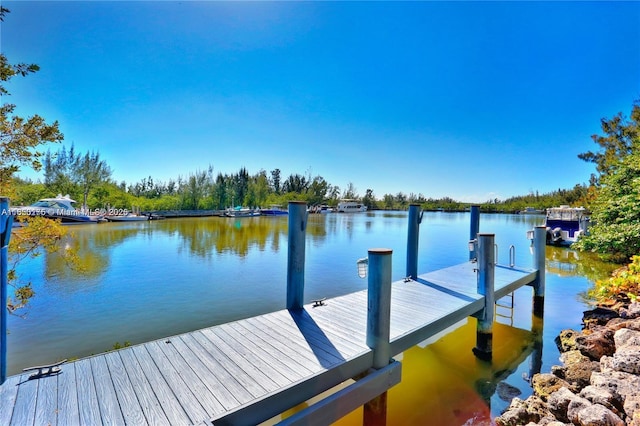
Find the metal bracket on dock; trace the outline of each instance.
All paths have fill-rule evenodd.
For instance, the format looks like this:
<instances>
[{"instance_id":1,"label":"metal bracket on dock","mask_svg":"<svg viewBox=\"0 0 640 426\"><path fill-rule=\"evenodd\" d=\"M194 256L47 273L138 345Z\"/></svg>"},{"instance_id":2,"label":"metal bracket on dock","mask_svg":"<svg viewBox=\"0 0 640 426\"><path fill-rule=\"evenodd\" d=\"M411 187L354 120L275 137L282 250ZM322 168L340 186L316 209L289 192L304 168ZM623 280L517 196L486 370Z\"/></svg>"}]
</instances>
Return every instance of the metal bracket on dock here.
<instances>
[{"instance_id":1,"label":"metal bracket on dock","mask_svg":"<svg viewBox=\"0 0 640 426\"><path fill-rule=\"evenodd\" d=\"M316 308L314 307L326 306L325 299L326 301L326 298L322 298L320 299L312 300L313 305L312 307Z\"/></svg>"},{"instance_id":2,"label":"metal bracket on dock","mask_svg":"<svg viewBox=\"0 0 640 426\"><path fill-rule=\"evenodd\" d=\"M65 358L64 360L51 364L40 366L35 366L22 369L25 372L34 370L38 370L29 376L29 380L35 379L46 376L57 374L61 372L62 370L60 366L68 361Z\"/></svg>"}]
</instances>

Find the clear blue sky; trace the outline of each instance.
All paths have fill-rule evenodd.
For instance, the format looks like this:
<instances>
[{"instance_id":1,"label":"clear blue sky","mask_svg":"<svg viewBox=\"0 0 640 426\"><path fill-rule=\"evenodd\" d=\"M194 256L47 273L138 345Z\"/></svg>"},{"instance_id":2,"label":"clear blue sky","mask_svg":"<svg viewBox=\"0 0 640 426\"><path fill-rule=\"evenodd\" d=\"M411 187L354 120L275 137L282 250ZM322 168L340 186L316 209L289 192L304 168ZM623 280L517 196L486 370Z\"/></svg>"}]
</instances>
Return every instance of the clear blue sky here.
<instances>
[{"instance_id":1,"label":"clear blue sky","mask_svg":"<svg viewBox=\"0 0 640 426\"><path fill-rule=\"evenodd\" d=\"M25 78L16 78L7 85L19 114L38 114L60 123L67 147L73 143L80 152L97 150L112 168L114 180L133 183L149 176L161 182L213 166L215 173L234 173L244 166L252 173L280 168L285 179L291 173L319 175L344 189L351 181L361 196L370 187L377 197L403 192L475 202L564 188L587 182L595 167L576 158L579 153L597 148L589 136L600 131L600 118L630 112L634 99L640 98L640 2L601 2L199 2L191 1L101 2L5 1L1 4L11 10L2 24L1 47L11 62L38 63L42 71Z\"/></svg>"}]
</instances>

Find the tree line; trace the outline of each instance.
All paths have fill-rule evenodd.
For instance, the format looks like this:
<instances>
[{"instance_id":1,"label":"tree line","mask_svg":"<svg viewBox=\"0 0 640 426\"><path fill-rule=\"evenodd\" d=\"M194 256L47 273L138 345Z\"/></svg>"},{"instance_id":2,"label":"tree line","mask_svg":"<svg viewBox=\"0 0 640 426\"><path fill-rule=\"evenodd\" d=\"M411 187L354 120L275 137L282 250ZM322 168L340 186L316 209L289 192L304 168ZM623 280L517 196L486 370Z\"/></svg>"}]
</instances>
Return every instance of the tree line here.
<instances>
[{"instance_id":1,"label":"tree line","mask_svg":"<svg viewBox=\"0 0 640 426\"><path fill-rule=\"evenodd\" d=\"M277 167L269 172L262 170L252 174L243 166L235 173L214 173L214 166L166 181L157 180L150 176L134 183L116 182L111 178L111 169L97 152L78 153L73 145L67 150L64 146L54 153L47 151L43 158L44 181L35 183L29 180L15 179L16 202L26 204L57 194L69 194L73 199L81 200L84 206L91 209L107 207L130 208L134 206L144 211L171 210L220 210L238 205L253 207L265 207L269 205L284 205L293 200L304 201L311 206L324 204L335 207L341 199L355 199L366 205L368 209L405 210L411 204L419 204L424 210L466 211L471 203L458 201L449 197L427 198L422 194L398 192L394 194L385 194L378 200L372 189L367 189L361 197L352 183L348 183L344 189L330 183L320 175L294 173L285 178ZM508 198L504 200L494 199L480 203L482 212L515 213L528 207L543 208L564 204L576 205L587 202L588 188L586 184L577 184L571 189L560 189L544 194L534 193Z\"/></svg>"}]
</instances>

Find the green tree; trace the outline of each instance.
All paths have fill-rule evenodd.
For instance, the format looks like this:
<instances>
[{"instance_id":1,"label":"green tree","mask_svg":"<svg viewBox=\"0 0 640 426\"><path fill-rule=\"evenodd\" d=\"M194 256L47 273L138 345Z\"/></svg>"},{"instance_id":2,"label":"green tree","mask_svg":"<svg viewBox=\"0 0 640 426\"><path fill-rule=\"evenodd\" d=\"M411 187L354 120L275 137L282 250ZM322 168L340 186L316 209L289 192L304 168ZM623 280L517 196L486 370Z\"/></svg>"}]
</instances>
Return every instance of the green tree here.
<instances>
[{"instance_id":1,"label":"green tree","mask_svg":"<svg viewBox=\"0 0 640 426\"><path fill-rule=\"evenodd\" d=\"M87 201L90 191L97 186L102 183L108 182L111 176L111 170L107 164L99 158L99 153L95 152L87 153L83 156L77 156L74 160L72 170L74 181L78 183L82 191L83 199L83 207L87 209Z\"/></svg>"},{"instance_id":2,"label":"green tree","mask_svg":"<svg viewBox=\"0 0 640 426\"><path fill-rule=\"evenodd\" d=\"M329 188L329 184L324 178L320 176L316 176L312 181L307 190L307 200L308 204L313 205L322 204L326 198Z\"/></svg>"},{"instance_id":3,"label":"green tree","mask_svg":"<svg viewBox=\"0 0 640 426\"><path fill-rule=\"evenodd\" d=\"M15 104L1 104L0 109L0 188L0 195L12 197L16 196L16 174L23 167L29 167L36 171L41 170L42 147L48 143L56 143L63 140L63 134L59 131L58 122L47 124L44 118L37 115L25 118L14 114ZM13 232L9 247L8 284L14 289L8 298L7 308L12 314L24 307L35 294L30 283L21 282L17 270L20 261L26 257L36 257L44 250L55 250L67 231L56 222L37 217L29 220L29 226ZM24 76L38 71L39 67L34 64L10 64L5 54L0 54L0 95L8 97L9 93L4 84L16 76ZM10 10L0 6L0 22Z\"/></svg>"},{"instance_id":4,"label":"green tree","mask_svg":"<svg viewBox=\"0 0 640 426\"><path fill-rule=\"evenodd\" d=\"M634 255L640 254L640 141L636 140L633 152L625 156L614 170L602 176L596 198L591 207L593 225L590 230L590 235L583 238L577 243L577 248L597 252L614 261L621 263L627 262Z\"/></svg>"},{"instance_id":5,"label":"green tree","mask_svg":"<svg viewBox=\"0 0 640 426\"><path fill-rule=\"evenodd\" d=\"M583 238L575 245L580 249L594 251L614 261L627 262L631 256L640 254L640 103L635 101L632 109L631 120L625 120L620 113L610 120L602 120L602 129L606 135L593 138L605 151L591 154L586 161L594 161L600 174L599 183L595 193L595 198L591 205L593 225L590 230L590 235Z\"/></svg>"},{"instance_id":6,"label":"green tree","mask_svg":"<svg viewBox=\"0 0 640 426\"><path fill-rule=\"evenodd\" d=\"M595 163L597 172L602 176L613 172L622 159L632 152L634 148L634 144L638 139L640 132L640 99L633 102L631 116L631 120L627 119L621 112L609 120L601 118L601 127L604 135L593 135L592 139L601 149L596 152L589 151L578 155L579 158L585 161Z\"/></svg>"},{"instance_id":7,"label":"green tree","mask_svg":"<svg viewBox=\"0 0 640 426\"><path fill-rule=\"evenodd\" d=\"M367 206L367 209L370 210L376 207L375 198L372 189L367 189L366 192L365 196L363 197L362 201L365 206Z\"/></svg>"},{"instance_id":8,"label":"green tree","mask_svg":"<svg viewBox=\"0 0 640 426\"><path fill-rule=\"evenodd\" d=\"M357 199L358 197L357 191L355 185L351 182L349 182L346 189L342 195L342 198L347 199Z\"/></svg>"},{"instance_id":9,"label":"green tree","mask_svg":"<svg viewBox=\"0 0 640 426\"><path fill-rule=\"evenodd\" d=\"M271 174L271 184L275 193L280 195L281 187L281 170L277 168L270 172Z\"/></svg>"}]
</instances>

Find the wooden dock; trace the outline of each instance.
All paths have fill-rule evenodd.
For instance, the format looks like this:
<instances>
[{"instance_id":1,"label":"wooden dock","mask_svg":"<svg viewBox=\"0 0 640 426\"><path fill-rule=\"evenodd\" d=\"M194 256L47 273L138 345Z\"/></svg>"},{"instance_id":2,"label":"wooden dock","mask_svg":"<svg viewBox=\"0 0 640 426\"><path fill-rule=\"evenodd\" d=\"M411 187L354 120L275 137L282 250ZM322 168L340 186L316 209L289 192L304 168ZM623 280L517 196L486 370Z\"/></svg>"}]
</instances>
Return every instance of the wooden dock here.
<instances>
[{"instance_id":1,"label":"wooden dock","mask_svg":"<svg viewBox=\"0 0 640 426\"><path fill-rule=\"evenodd\" d=\"M327 300L320 306L306 305L300 310L283 310L138 345L64 364L60 373L30 380L28 373L10 377L0 388L0 425L41 425L156 424L179 425L204 424L254 424L270 418L322 392L370 369L373 355L366 343L367 317L367 289ZM416 280L403 280L392 283L390 319L390 343L392 355L398 354L464 318L482 311L484 297L477 293L477 263L466 263L419 276ZM495 294L498 298L537 280L537 270L495 266ZM389 368L378 379L395 384L399 379L399 369Z\"/></svg>"}]
</instances>

